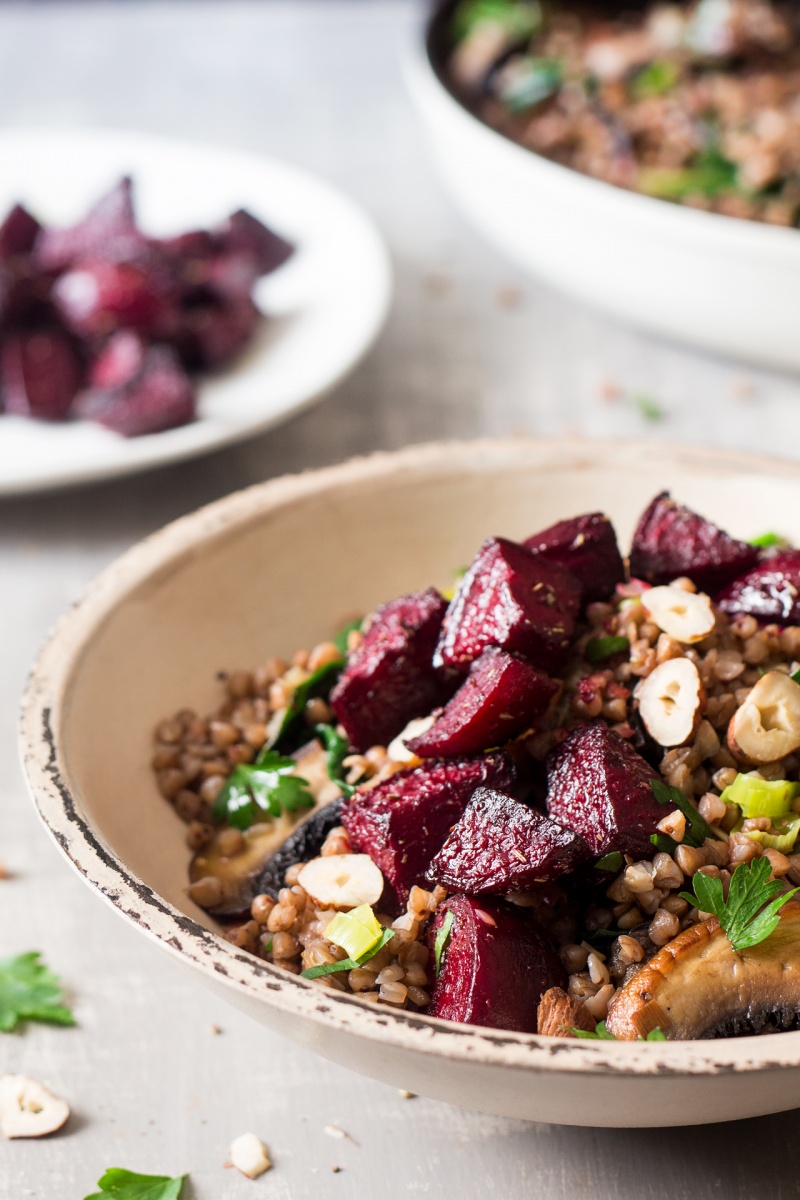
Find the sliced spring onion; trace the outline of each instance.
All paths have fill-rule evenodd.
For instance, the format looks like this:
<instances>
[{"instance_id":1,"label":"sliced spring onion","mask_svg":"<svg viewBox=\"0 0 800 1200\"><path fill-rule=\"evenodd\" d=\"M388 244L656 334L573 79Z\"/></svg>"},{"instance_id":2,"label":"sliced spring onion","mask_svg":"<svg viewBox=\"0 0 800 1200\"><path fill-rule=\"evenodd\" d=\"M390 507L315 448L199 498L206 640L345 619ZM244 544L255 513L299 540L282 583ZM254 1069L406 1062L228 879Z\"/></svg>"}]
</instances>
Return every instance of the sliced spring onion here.
<instances>
[{"instance_id":1,"label":"sliced spring onion","mask_svg":"<svg viewBox=\"0 0 800 1200\"><path fill-rule=\"evenodd\" d=\"M677 83L680 77L680 67L670 59L661 59L652 61L635 75L630 85L630 89L634 98L638 100L665 94L671 90Z\"/></svg>"},{"instance_id":2,"label":"sliced spring onion","mask_svg":"<svg viewBox=\"0 0 800 1200\"><path fill-rule=\"evenodd\" d=\"M324 933L325 938L344 949L351 958L357 958L369 951L379 940L383 930L376 918L370 905L364 904L346 913L338 913L328 925Z\"/></svg>"},{"instance_id":3,"label":"sliced spring onion","mask_svg":"<svg viewBox=\"0 0 800 1200\"><path fill-rule=\"evenodd\" d=\"M441 925L437 932L434 945L435 972L437 977L440 971L441 957L450 935L454 919L452 910L448 909Z\"/></svg>"},{"instance_id":4,"label":"sliced spring onion","mask_svg":"<svg viewBox=\"0 0 800 1200\"><path fill-rule=\"evenodd\" d=\"M756 841L766 848L770 848L785 854L793 852L800 828L800 817L793 820L779 821L774 832L768 832L756 830L747 831L747 836Z\"/></svg>"},{"instance_id":5,"label":"sliced spring onion","mask_svg":"<svg viewBox=\"0 0 800 1200\"><path fill-rule=\"evenodd\" d=\"M726 803L738 805L744 818L768 817L772 819L783 817L791 811L792 803L800 793L800 784L783 780L769 781L754 775L739 773L731 785L724 789L720 798Z\"/></svg>"},{"instance_id":6,"label":"sliced spring onion","mask_svg":"<svg viewBox=\"0 0 800 1200\"><path fill-rule=\"evenodd\" d=\"M773 531L769 531L748 540L750 545L762 549L768 549L781 546L787 546L789 543L787 538Z\"/></svg>"},{"instance_id":7,"label":"sliced spring onion","mask_svg":"<svg viewBox=\"0 0 800 1200\"><path fill-rule=\"evenodd\" d=\"M621 870L624 863L624 859L622 853L618 851L613 851L600 858L595 864L596 869L615 873Z\"/></svg>"},{"instance_id":8,"label":"sliced spring onion","mask_svg":"<svg viewBox=\"0 0 800 1200\"><path fill-rule=\"evenodd\" d=\"M337 972L352 970L363 965L375 956L394 936L394 929L384 929L377 943L369 950L357 958L348 958L329 964L321 964L303 971L301 977L307 979L313 979Z\"/></svg>"},{"instance_id":9,"label":"sliced spring onion","mask_svg":"<svg viewBox=\"0 0 800 1200\"><path fill-rule=\"evenodd\" d=\"M510 42L525 42L541 25L542 13L538 0L463 0L456 9L453 20L453 30L456 40L460 40L472 34L479 25L488 24L496 25L502 28Z\"/></svg>"},{"instance_id":10,"label":"sliced spring onion","mask_svg":"<svg viewBox=\"0 0 800 1200\"><path fill-rule=\"evenodd\" d=\"M630 643L626 637L620 636L605 636L598 638L591 639L587 642L584 653L586 659L591 663L602 661L616 654L629 650Z\"/></svg>"}]
</instances>

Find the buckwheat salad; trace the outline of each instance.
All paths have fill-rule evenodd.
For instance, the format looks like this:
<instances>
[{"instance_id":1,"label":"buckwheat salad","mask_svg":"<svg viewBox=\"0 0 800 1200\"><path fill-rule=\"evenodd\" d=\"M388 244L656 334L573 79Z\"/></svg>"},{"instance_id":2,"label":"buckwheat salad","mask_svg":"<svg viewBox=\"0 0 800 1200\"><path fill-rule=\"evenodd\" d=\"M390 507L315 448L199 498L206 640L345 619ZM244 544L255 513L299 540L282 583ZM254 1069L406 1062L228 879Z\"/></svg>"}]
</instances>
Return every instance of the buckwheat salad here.
<instances>
[{"instance_id":1,"label":"buckwheat salad","mask_svg":"<svg viewBox=\"0 0 800 1200\"><path fill-rule=\"evenodd\" d=\"M773 532L741 542L663 492L643 512L625 560L608 517L595 512L561 521L521 542L489 537L447 593L432 588L392 600L293 659L220 675L225 694L216 713L203 717L187 709L158 724L152 763L160 791L187 824L191 899L217 920L233 944L319 986L384 1005L467 1024L567 1038L667 1040L762 1034L800 1027L800 845L800 553Z\"/></svg>"},{"instance_id":2,"label":"buckwheat salad","mask_svg":"<svg viewBox=\"0 0 800 1200\"><path fill-rule=\"evenodd\" d=\"M443 68L453 90L482 120L533 151L609 183L696 208L786 226L797 226L800 215L800 25L795 4L762 0L691 0L681 3L585 3L575 0L461 0L447 9L451 16L444 33Z\"/></svg>"}]
</instances>

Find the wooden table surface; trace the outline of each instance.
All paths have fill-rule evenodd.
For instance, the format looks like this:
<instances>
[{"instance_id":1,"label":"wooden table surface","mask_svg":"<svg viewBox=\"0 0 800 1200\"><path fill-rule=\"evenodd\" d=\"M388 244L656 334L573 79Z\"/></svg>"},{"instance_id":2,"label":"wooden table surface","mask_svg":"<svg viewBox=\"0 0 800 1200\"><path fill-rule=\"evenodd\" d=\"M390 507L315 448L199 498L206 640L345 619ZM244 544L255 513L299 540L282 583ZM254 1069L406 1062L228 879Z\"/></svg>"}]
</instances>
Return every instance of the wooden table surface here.
<instances>
[{"instance_id":1,"label":"wooden table surface","mask_svg":"<svg viewBox=\"0 0 800 1200\"><path fill-rule=\"evenodd\" d=\"M267 152L308 167L347 189L372 213L387 237L396 268L396 297L386 331L362 367L327 400L282 428L233 450L123 482L3 503L0 507L0 857L11 877L0 884L0 956L37 947L67 984L79 1023L74 1031L31 1025L23 1035L1 1036L0 1071L21 1071L50 1083L73 1104L73 1117L62 1136L0 1145L0 1196L5 1200L82 1200L110 1164L159 1173L191 1172L190 1200L429 1196L451 1200L478 1198L685 1200L787 1198L800 1194L800 1145L797 1113L703 1131L602 1131L536 1126L464 1112L361 1079L259 1028L205 992L196 979L129 928L85 889L37 824L16 760L16 710L28 666L51 623L115 555L168 520L231 490L288 471L329 463L359 452L433 439L526 430L545 435L576 431L596 436L644 436L800 454L799 381L692 353L620 327L526 279L471 233L439 185L401 79L400 58L418 14L405 0L243 0L101 3L0 4L0 121L4 124L85 124L173 133ZM251 1128L268 1143L275 1169L254 1184L223 1166L231 1138ZM657 403L660 421L643 416L641 398Z\"/></svg>"}]
</instances>

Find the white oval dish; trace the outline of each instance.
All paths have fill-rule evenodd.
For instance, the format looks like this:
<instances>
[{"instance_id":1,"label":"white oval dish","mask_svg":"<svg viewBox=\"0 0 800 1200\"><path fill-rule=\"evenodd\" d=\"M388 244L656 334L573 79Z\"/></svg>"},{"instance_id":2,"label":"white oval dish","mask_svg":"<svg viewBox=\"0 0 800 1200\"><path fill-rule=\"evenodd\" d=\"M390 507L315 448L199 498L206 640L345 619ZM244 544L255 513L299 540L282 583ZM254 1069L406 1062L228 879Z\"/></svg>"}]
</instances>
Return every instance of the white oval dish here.
<instances>
[{"instance_id":1,"label":"white oval dish","mask_svg":"<svg viewBox=\"0 0 800 1200\"><path fill-rule=\"evenodd\" d=\"M206 378L199 387L199 418L191 424L154 435L126 439L89 422L47 423L0 415L0 495L20 494L122 475L204 453L267 429L329 392L353 369L375 339L387 315L391 292L391 267L383 241L369 218L340 192L296 167L253 154L137 133L63 129L0 131L0 160L7 165L0 179L0 219L15 201L24 203L45 222L69 225L125 173L133 176L138 211L144 231L160 236L215 224L237 208L246 207L297 246L296 254L279 271L259 282L255 297L269 317L249 348L231 368Z\"/></svg>"},{"instance_id":2,"label":"white oval dish","mask_svg":"<svg viewBox=\"0 0 800 1200\"><path fill-rule=\"evenodd\" d=\"M444 586L487 534L521 537L568 515L603 507L613 516L624 546L645 503L663 486L742 537L776 526L800 542L800 465L742 455L635 443L543 442L521 439L417 447L262 484L186 516L134 548L104 572L52 633L31 675L22 716L22 753L30 787L45 825L88 884L136 927L199 972L197 977L254 1018L340 1063L406 1089L488 1112L565 1124L637 1127L722 1121L785 1110L800 1103L800 1032L708 1042L620 1043L573 1041L454 1025L332 993L243 953L214 933L209 919L187 899L185 827L157 792L149 764L155 722L185 705L209 712L219 698L215 670L250 666L328 636L344 615L370 611L379 601L434 582Z\"/></svg>"},{"instance_id":3,"label":"white oval dish","mask_svg":"<svg viewBox=\"0 0 800 1200\"><path fill-rule=\"evenodd\" d=\"M800 231L698 211L617 188L553 162L513 142L478 119L449 92L432 64L429 39L420 38L407 57L406 77L431 139L435 162L456 202L470 221L510 259L557 288L630 323L703 348L779 368L800 369Z\"/></svg>"}]
</instances>

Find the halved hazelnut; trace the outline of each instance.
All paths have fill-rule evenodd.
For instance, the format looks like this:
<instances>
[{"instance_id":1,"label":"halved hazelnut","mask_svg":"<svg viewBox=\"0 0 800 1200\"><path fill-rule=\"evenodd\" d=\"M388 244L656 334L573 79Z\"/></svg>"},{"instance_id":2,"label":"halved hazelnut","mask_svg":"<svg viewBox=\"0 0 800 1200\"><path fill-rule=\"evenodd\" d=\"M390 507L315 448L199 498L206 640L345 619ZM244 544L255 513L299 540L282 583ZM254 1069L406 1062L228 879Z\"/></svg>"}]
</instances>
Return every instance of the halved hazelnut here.
<instances>
[{"instance_id":1,"label":"halved hazelnut","mask_svg":"<svg viewBox=\"0 0 800 1200\"><path fill-rule=\"evenodd\" d=\"M23 1075L5 1075L0 1078L0 1130L6 1138L39 1137L55 1132L65 1124L70 1114L69 1104L34 1079Z\"/></svg>"},{"instance_id":2,"label":"halved hazelnut","mask_svg":"<svg viewBox=\"0 0 800 1200\"><path fill-rule=\"evenodd\" d=\"M711 602L708 596L702 593L691 593L675 586L660 586L649 589L642 594L641 601L651 620L665 633L682 644L691 644L701 641L711 633L715 626L715 618Z\"/></svg>"},{"instance_id":3,"label":"halved hazelnut","mask_svg":"<svg viewBox=\"0 0 800 1200\"><path fill-rule=\"evenodd\" d=\"M305 865L299 873L298 882L315 902L324 907L347 909L366 904L371 906L377 903L384 889L384 882L382 873L369 856L364 854L343 854L315 858Z\"/></svg>"},{"instance_id":4,"label":"halved hazelnut","mask_svg":"<svg viewBox=\"0 0 800 1200\"><path fill-rule=\"evenodd\" d=\"M255 1134L248 1132L237 1137L230 1146L230 1156L231 1164L249 1179L255 1179L272 1167L272 1163L265 1145Z\"/></svg>"},{"instance_id":5,"label":"halved hazelnut","mask_svg":"<svg viewBox=\"0 0 800 1200\"><path fill-rule=\"evenodd\" d=\"M425 717L412 719L401 732L392 740L387 748L388 757L394 762L404 764L405 766L419 764L422 760L407 747L406 742L426 732L434 723L437 715L433 713Z\"/></svg>"},{"instance_id":6,"label":"halved hazelnut","mask_svg":"<svg viewBox=\"0 0 800 1200\"><path fill-rule=\"evenodd\" d=\"M785 673L774 671L766 673L751 690L748 697L733 715L728 728L727 741L729 750L741 762L759 764L774 762L800 749L800 686Z\"/></svg>"},{"instance_id":7,"label":"halved hazelnut","mask_svg":"<svg viewBox=\"0 0 800 1200\"><path fill-rule=\"evenodd\" d=\"M699 726L705 706L706 696L697 668L689 658L682 657L666 660L637 685L634 695L638 705L640 715L647 731L656 742L665 747L676 747L686 743Z\"/></svg>"}]
</instances>

